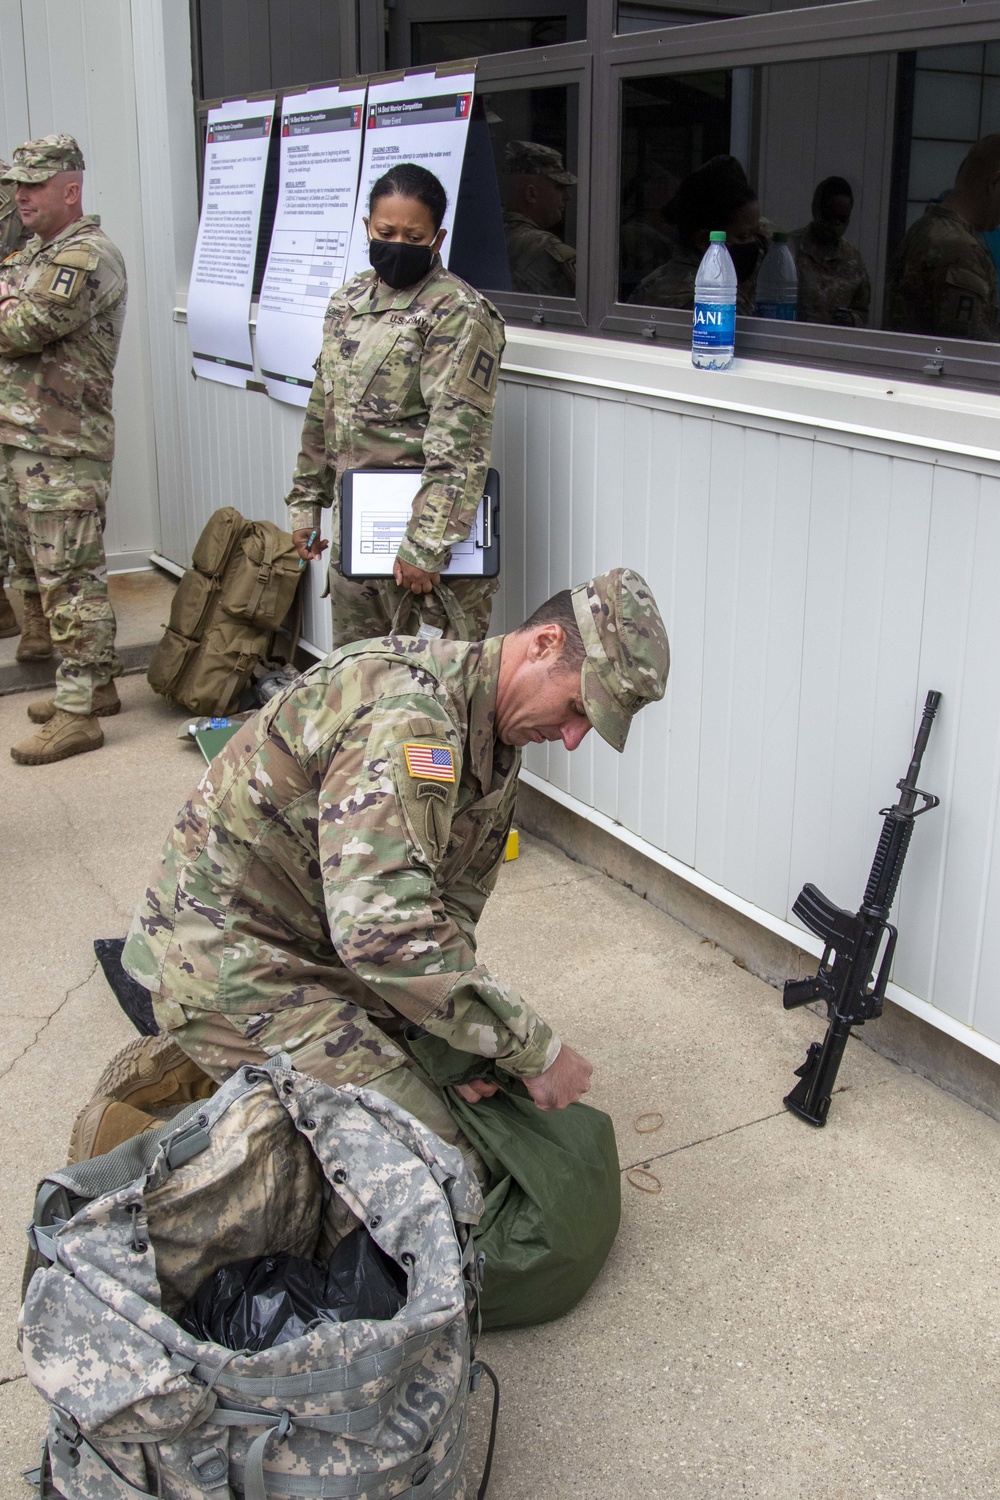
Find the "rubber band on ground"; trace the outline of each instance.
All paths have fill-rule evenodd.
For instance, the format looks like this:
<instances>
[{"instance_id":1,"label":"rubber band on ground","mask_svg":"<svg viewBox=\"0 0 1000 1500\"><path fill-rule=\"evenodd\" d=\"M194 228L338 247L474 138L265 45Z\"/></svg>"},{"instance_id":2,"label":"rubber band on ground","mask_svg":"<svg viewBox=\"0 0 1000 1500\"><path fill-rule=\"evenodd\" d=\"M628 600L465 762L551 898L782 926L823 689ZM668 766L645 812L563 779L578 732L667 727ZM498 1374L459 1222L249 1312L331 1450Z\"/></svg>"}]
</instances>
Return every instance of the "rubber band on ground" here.
<instances>
[{"instance_id":1,"label":"rubber band on ground","mask_svg":"<svg viewBox=\"0 0 1000 1500\"><path fill-rule=\"evenodd\" d=\"M636 1188L641 1191L652 1194L659 1194L662 1190L662 1185L660 1181L652 1172L640 1167L632 1167L626 1173L627 1180Z\"/></svg>"},{"instance_id":2,"label":"rubber band on ground","mask_svg":"<svg viewBox=\"0 0 1000 1500\"><path fill-rule=\"evenodd\" d=\"M658 1111L652 1111L639 1114L635 1119L634 1126L636 1132L642 1134L653 1133L661 1128L664 1123L664 1115Z\"/></svg>"}]
</instances>

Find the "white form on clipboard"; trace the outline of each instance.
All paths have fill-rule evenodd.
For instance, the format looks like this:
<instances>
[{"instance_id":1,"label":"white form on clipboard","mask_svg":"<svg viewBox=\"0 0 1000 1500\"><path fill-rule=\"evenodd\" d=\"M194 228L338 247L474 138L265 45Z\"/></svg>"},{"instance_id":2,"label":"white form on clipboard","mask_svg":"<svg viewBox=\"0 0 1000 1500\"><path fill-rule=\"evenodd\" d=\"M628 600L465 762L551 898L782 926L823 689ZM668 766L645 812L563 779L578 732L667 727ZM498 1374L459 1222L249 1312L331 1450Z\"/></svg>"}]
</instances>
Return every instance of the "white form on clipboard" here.
<instances>
[{"instance_id":1,"label":"white form on clipboard","mask_svg":"<svg viewBox=\"0 0 1000 1500\"><path fill-rule=\"evenodd\" d=\"M349 470L343 475L341 491L341 569L348 578L391 577L396 555L411 515L413 502L423 478L420 469ZM475 527L467 540L454 546L449 566L441 571L444 577L496 577L499 571L499 474L490 468Z\"/></svg>"}]
</instances>

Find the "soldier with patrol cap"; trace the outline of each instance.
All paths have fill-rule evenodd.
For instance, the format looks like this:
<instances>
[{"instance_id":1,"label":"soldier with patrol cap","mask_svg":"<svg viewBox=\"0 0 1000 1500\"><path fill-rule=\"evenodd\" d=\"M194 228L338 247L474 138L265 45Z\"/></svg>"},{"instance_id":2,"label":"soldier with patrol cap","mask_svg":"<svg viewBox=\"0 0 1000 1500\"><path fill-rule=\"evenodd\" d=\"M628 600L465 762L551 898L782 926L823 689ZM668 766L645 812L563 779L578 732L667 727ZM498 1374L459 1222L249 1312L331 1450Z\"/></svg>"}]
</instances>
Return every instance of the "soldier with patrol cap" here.
<instances>
[{"instance_id":1,"label":"soldier with patrol cap","mask_svg":"<svg viewBox=\"0 0 1000 1500\"><path fill-rule=\"evenodd\" d=\"M286 1050L298 1068L328 1083L370 1086L401 1103L443 1137L471 1152L434 1089L407 1053L401 1030L411 1023L520 1077L541 1109L562 1109L588 1090L592 1065L559 1038L527 1001L476 959L476 926L501 865L516 798L522 746L550 741L575 750L592 727L621 752L635 713L664 694L670 659L665 627L647 583L633 570L618 568L552 598L511 634L477 643L390 637L356 644L328 655L241 728L209 768L175 825L134 918L122 960L128 972L152 992L156 1021L205 1072L221 1082L245 1062ZM486 1082L462 1085L470 1103L494 1091Z\"/></svg>"},{"instance_id":2,"label":"soldier with patrol cap","mask_svg":"<svg viewBox=\"0 0 1000 1500\"><path fill-rule=\"evenodd\" d=\"M570 190L577 182L576 176L566 170L559 150L532 141L512 141L507 144L504 157L504 228L509 267L514 290L539 295L574 296L576 288L576 249L563 241L553 230L564 218Z\"/></svg>"},{"instance_id":3,"label":"soldier with patrol cap","mask_svg":"<svg viewBox=\"0 0 1000 1500\"><path fill-rule=\"evenodd\" d=\"M20 145L3 180L14 185L17 208L32 240L0 277L0 453L13 509L14 583L23 592L24 614L19 660L34 660L60 652L54 697L28 705L28 715L40 728L10 753L21 764L44 764L99 747L104 742L98 716L116 713L120 706L113 679L122 669L114 648L115 619L108 596L103 532L113 456L112 378L125 314L126 273L120 252L101 230L98 215L84 215L81 201L84 158L74 138L60 133Z\"/></svg>"}]
</instances>

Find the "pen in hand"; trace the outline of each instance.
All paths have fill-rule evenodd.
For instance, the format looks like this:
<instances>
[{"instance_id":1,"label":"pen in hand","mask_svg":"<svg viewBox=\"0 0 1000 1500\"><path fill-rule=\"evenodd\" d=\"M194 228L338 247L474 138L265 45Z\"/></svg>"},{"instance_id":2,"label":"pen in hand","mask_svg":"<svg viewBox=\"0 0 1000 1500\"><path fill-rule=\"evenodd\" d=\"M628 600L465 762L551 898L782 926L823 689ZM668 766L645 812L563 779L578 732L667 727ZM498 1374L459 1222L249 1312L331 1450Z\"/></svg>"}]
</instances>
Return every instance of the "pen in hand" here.
<instances>
[{"instance_id":1,"label":"pen in hand","mask_svg":"<svg viewBox=\"0 0 1000 1500\"><path fill-rule=\"evenodd\" d=\"M313 529L310 534L306 544L306 550L308 553L312 549L318 533L317 529ZM305 564L306 559L301 557L299 565L300 570Z\"/></svg>"}]
</instances>

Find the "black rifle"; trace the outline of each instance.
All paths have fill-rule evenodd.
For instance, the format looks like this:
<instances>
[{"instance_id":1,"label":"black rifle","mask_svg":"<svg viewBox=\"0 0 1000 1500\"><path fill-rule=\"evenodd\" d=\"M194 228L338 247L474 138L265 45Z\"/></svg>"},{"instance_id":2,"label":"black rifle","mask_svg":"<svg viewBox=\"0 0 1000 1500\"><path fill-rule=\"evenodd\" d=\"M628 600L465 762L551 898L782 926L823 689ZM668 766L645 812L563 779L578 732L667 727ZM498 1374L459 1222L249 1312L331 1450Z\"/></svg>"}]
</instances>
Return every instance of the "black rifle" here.
<instances>
[{"instance_id":1,"label":"black rifle","mask_svg":"<svg viewBox=\"0 0 1000 1500\"><path fill-rule=\"evenodd\" d=\"M879 812L884 821L862 904L856 915L835 905L812 884L806 884L793 905L793 913L826 944L817 974L812 978L785 981L783 1007L789 1010L816 1000L826 1000L829 1022L824 1041L811 1043L804 1064L795 1071L800 1081L784 1100L785 1107L817 1128L825 1124L840 1063L852 1028L881 1015L898 932L888 921L916 816L939 805L939 797L919 790L916 783L931 727L941 696L940 692L928 691L909 769L897 785L901 795L896 804Z\"/></svg>"}]
</instances>

